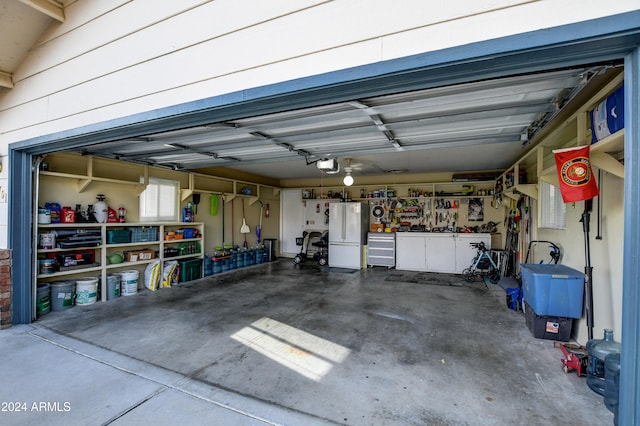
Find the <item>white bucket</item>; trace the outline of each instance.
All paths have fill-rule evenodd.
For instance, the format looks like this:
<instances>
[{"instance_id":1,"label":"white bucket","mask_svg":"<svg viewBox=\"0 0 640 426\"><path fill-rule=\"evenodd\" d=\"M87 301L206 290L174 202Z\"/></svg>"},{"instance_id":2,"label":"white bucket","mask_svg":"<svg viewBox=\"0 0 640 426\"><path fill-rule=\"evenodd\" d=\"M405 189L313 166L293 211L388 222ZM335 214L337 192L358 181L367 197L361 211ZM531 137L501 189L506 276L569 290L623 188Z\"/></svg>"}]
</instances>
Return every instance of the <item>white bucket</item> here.
<instances>
[{"instance_id":1,"label":"white bucket","mask_svg":"<svg viewBox=\"0 0 640 426\"><path fill-rule=\"evenodd\" d=\"M111 300L120 297L121 291L121 274L108 274L107 277L107 300Z\"/></svg>"},{"instance_id":2,"label":"white bucket","mask_svg":"<svg viewBox=\"0 0 640 426\"><path fill-rule=\"evenodd\" d=\"M38 223L41 224L50 224L51 222L51 217L50 210L48 209L39 209L38 212Z\"/></svg>"},{"instance_id":3,"label":"white bucket","mask_svg":"<svg viewBox=\"0 0 640 426\"><path fill-rule=\"evenodd\" d=\"M89 305L95 303L97 300L97 296L98 278L94 277L87 277L83 278L76 279L76 305Z\"/></svg>"},{"instance_id":4,"label":"white bucket","mask_svg":"<svg viewBox=\"0 0 640 426\"><path fill-rule=\"evenodd\" d=\"M56 233L54 232L47 232L45 233L41 233L40 236L40 247L43 249L54 249L56 245Z\"/></svg>"},{"instance_id":5,"label":"white bucket","mask_svg":"<svg viewBox=\"0 0 640 426\"><path fill-rule=\"evenodd\" d=\"M121 271L120 273L121 277L121 296L127 296L137 294L139 272L137 270Z\"/></svg>"}]
</instances>

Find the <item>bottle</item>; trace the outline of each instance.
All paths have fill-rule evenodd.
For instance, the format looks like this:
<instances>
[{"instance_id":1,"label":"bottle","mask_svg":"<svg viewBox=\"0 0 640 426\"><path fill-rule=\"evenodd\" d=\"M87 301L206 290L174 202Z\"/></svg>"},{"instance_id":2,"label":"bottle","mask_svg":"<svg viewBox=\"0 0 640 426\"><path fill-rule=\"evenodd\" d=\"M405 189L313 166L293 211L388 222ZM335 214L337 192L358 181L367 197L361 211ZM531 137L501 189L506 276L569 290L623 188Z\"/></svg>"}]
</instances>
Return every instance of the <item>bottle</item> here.
<instances>
[{"instance_id":1,"label":"bottle","mask_svg":"<svg viewBox=\"0 0 640 426\"><path fill-rule=\"evenodd\" d=\"M606 356L605 363L605 382L604 403L607 408L617 416L617 412L619 403L619 389L620 367L620 353L613 353Z\"/></svg>"},{"instance_id":2,"label":"bottle","mask_svg":"<svg viewBox=\"0 0 640 426\"><path fill-rule=\"evenodd\" d=\"M613 330L609 329L604 329L604 339L592 339L587 342L586 347L588 356L587 373L587 384L589 388L600 395L604 395L605 389L605 359L609 354L620 353L620 343L613 341Z\"/></svg>"},{"instance_id":3,"label":"bottle","mask_svg":"<svg viewBox=\"0 0 640 426\"><path fill-rule=\"evenodd\" d=\"M108 218L108 206L105 201L105 196L102 194L97 194L96 198L98 199L98 202L94 203L94 215L97 223L106 223Z\"/></svg>"},{"instance_id":4,"label":"bottle","mask_svg":"<svg viewBox=\"0 0 640 426\"><path fill-rule=\"evenodd\" d=\"M62 213L61 220L62 218L62 223L75 223L75 212L70 206L66 206L62 208Z\"/></svg>"}]
</instances>

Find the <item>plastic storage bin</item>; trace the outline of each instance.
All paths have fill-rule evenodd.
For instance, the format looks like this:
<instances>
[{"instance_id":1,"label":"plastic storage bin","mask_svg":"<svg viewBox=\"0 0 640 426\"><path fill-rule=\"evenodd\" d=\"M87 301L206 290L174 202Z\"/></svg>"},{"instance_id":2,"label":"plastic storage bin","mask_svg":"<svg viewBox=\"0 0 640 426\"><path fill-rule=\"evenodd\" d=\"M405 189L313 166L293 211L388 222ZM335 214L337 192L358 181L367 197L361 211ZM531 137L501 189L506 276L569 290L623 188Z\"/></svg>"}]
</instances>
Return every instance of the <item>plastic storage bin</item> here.
<instances>
[{"instance_id":1,"label":"plastic storage bin","mask_svg":"<svg viewBox=\"0 0 640 426\"><path fill-rule=\"evenodd\" d=\"M154 227L134 227L130 228L131 234L131 243L142 242L147 242L158 241L158 228Z\"/></svg>"},{"instance_id":2,"label":"plastic storage bin","mask_svg":"<svg viewBox=\"0 0 640 426\"><path fill-rule=\"evenodd\" d=\"M202 269L203 263L202 259L191 259L193 260L180 261L179 264L180 270L180 274L179 281L182 282L189 281L197 279L202 278ZM214 269L215 267L215 260L214 262Z\"/></svg>"},{"instance_id":3,"label":"plastic storage bin","mask_svg":"<svg viewBox=\"0 0 640 426\"><path fill-rule=\"evenodd\" d=\"M584 283L584 274L566 266L553 264L521 264L521 271L523 286L523 298L533 309L537 315L573 318L582 318Z\"/></svg>"},{"instance_id":4,"label":"plastic storage bin","mask_svg":"<svg viewBox=\"0 0 640 426\"><path fill-rule=\"evenodd\" d=\"M131 243L131 231L127 229L115 229L113 230L107 230L107 244Z\"/></svg>"},{"instance_id":5,"label":"plastic storage bin","mask_svg":"<svg viewBox=\"0 0 640 426\"><path fill-rule=\"evenodd\" d=\"M527 327L535 338L561 341L566 342L570 340L572 330L573 322L572 318L550 316L538 315L525 300L524 305L526 323Z\"/></svg>"}]
</instances>

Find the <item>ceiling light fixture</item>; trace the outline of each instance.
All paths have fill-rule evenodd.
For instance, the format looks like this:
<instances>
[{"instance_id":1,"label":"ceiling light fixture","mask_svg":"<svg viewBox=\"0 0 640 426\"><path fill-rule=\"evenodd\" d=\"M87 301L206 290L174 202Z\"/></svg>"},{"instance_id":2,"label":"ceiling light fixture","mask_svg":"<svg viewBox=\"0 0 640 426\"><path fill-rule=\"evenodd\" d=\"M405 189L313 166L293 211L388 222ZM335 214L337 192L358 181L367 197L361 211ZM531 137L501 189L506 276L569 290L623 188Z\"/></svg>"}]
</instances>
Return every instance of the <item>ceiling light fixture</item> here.
<instances>
[{"instance_id":1,"label":"ceiling light fixture","mask_svg":"<svg viewBox=\"0 0 640 426\"><path fill-rule=\"evenodd\" d=\"M343 180L344 185L349 186L353 185L354 181L353 177L351 176L350 172L347 172L347 173Z\"/></svg>"},{"instance_id":2,"label":"ceiling light fixture","mask_svg":"<svg viewBox=\"0 0 640 426\"><path fill-rule=\"evenodd\" d=\"M353 185L354 181L353 177L351 175L352 170L351 165L351 159L346 159L346 165L344 168L346 174L343 180L344 185L349 186Z\"/></svg>"}]
</instances>

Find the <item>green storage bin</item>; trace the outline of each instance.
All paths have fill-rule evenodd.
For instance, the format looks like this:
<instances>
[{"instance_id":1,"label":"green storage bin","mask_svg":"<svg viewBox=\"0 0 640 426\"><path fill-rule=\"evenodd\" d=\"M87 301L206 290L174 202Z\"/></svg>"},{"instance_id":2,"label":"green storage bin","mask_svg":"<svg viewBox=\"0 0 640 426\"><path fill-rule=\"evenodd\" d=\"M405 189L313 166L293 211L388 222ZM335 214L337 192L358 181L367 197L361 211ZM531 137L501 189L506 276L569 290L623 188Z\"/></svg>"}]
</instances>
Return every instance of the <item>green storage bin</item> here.
<instances>
[{"instance_id":1,"label":"green storage bin","mask_svg":"<svg viewBox=\"0 0 640 426\"><path fill-rule=\"evenodd\" d=\"M203 264L202 259L193 259L187 260L179 261L180 273L179 282L189 281L198 279L202 277Z\"/></svg>"},{"instance_id":2,"label":"green storage bin","mask_svg":"<svg viewBox=\"0 0 640 426\"><path fill-rule=\"evenodd\" d=\"M131 241L131 231L127 229L116 229L112 230L107 230L107 244L111 244L130 243Z\"/></svg>"}]
</instances>

